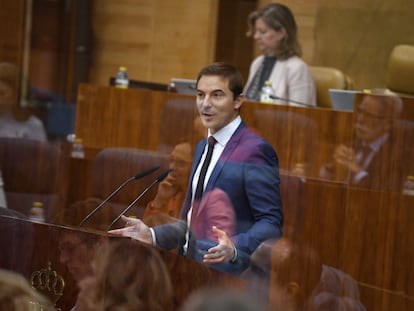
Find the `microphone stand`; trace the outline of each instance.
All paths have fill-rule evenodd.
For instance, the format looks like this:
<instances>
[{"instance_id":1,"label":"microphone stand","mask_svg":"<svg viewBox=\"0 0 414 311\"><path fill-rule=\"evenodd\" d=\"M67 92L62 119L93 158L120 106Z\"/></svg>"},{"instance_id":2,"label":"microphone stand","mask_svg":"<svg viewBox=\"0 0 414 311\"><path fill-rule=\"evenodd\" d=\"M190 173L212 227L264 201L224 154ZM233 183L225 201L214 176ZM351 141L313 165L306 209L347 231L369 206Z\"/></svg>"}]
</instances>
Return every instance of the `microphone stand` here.
<instances>
[{"instance_id":1,"label":"microphone stand","mask_svg":"<svg viewBox=\"0 0 414 311\"><path fill-rule=\"evenodd\" d=\"M148 191L150 191L153 186L158 183L162 181L172 170L173 169L168 169L167 171L162 174L151 183L135 200L125 209L117 216L109 226L107 230L108 231L110 230L115 223L137 203Z\"/></svg>"},{"instance_id":2,"label":"microphone stand","mask_svg":"<svg viewBox=\"0 0 414 311\"><path fill-rule=\"evenodd\" d=\"M297 101L290 99L282 98L274 95L270 95L270 99L271 98L275 100L279 100L283 101L297 104L301 106L309 107L313 107L314 108L315 106L308 104Z\"/></svg>"},{"instance_id":3,"label":"microphone stand","mask_svg":"<svg viewBox=\"0 0 414 311\"><path fill-rule=\"evenodd\" d=\"M79 226L82 227L85 222L92 216L106 203L118 193L125 185L134 180L136 180L146 176L152 173L160 168L160 166L155 166L140 173L130 178L125 181L100 204L82 220Z\"/></svg>"},{"instance_id":4,"label":"microphone stand","mask_svg":"<svg viewBox=\"0 0 414 311\"><path fill-rule=\"evenodd\" d=\"M82 220L79 226L82 227L85 222L90 218L106 203L112 198L128 183L135 179L135 176L133 176L125 181L113 192L103 201L92 211Z\"/></svg>"}]
</instances>

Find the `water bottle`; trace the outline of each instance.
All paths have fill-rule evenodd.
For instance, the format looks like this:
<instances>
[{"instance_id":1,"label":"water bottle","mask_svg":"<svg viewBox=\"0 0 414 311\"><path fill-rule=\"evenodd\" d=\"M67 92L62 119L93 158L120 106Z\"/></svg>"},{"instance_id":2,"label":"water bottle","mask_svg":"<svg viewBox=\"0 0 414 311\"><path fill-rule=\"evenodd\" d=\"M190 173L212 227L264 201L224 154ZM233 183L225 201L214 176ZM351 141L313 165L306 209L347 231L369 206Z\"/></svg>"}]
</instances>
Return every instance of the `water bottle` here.
<instances>
[{"instance_id":1,"label":"water bottle","mask_svg":"<svg viewBox=\"0 0 414 311\"><path fill-rule=\"evenodd\" d=\"M403 194L407 195L414 196L414 175L409 175L411 176L407 176L406 180L404 181L403 190Z\"/></svg>"},{"instance_id":2,"label":"water bottle","mask_svg":"<svg viewBox=\"0 0 414 311\"><path fill-rule=\"evenodd\" d=\"M41 222L45 222L45 214L42 201L40 202L36 201L32 203L32 206L29 212L29 219L32 221Z\"/></svg>"},{"instance_id":3,"label":"water bottle","mask_svg":"<svg viewBox=\"0 0 414 311\"><path fill-rule=\"evenodd\" d=\"M120 66L115 78L115 87L124 89L128 88L129 84L129 81L127 72L127 68L124 66Z\"/></svg>"},{"instance_id":4,"label":"water bottle","mask_svg":"<svg viewBox=\"0 0 414 311\"><path fill-rule=\"evenodd\" d=\"M266 80L261 90L260 95L260 102L262 103L273 104L274 102L273 98L272 97L274 96L274 92L271 81L270 80Z\"/></svg>"},{"instance_id":5,"label":"water bottle","mask_svg":"<svg viewBox=\"0 0 414 311\"><path fill-rule=\"evenodd\" d=\"M83 142L81 138L75 138L74 142L72 144L71 156L74 158L84 158L85 156L85 154Z\"/></svg>"}]
</instances>

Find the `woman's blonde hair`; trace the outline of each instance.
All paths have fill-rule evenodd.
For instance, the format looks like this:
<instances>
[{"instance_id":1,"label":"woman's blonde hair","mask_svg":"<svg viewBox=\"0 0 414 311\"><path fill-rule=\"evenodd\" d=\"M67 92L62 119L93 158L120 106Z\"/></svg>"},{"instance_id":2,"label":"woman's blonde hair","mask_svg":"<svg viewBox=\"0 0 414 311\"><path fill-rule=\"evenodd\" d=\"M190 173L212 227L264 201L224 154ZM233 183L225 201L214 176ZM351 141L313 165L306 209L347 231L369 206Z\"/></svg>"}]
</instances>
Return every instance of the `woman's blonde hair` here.
<instances>
[{"instance_id":1,"label":"woman's blonde hair","mask_svg":"<svg viewBox=\"0 0 414 311\"><path fill-rule=\"evenodd\" d=\"M42 306L43 310L54 310L52 303L36 291L22 275L12 271L0 269L0 310L17 311L24 311L33 310L30 305L35 305Z\"/></svg>"},{"instance_id":2,"label":"woman's blonde hair","mask_svg":"<svg viewBox=\"0 0 414 311\"><path fill-rule=\"evenodd\" d=\"M79 298L80 306L80 310L128 310L165 311L172 310L173 306L173 289L169 272L164 262L158 252L153 248L141 245L137 241L123 240L110 241L102 246L98 252L99 256L95 258L94 267L94 275L81 282L81 290Z\"/></svg>"}]
</instances>

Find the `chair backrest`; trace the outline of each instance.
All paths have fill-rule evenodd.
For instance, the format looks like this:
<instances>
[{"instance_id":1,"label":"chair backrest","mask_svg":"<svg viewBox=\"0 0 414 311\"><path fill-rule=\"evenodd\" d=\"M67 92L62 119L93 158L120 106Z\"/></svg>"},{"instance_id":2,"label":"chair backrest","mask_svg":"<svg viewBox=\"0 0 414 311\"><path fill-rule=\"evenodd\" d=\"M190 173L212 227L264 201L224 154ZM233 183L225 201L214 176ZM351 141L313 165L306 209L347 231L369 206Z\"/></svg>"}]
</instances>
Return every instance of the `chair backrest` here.
<instances>
[{"instance_id":1,"label":"chair backrest","mask_svg":"<svg viewBox=\"0 0 414 311\"><path fill-rule=\"evenodd\" d=\"M332 104L330 99L328 90L331 88L334 89L353 89L354 83L352 79L347 75L340 70L332 67L314 66L309 67L313 77L315 83L317 99L317 107L331 108Z\"/></svg>"},{"instance_id":2,"label":"chair backrest","mask_svg":"<svg viewBox=\"0 0 414 311\"><path fill-rule=\"evenodd\" d=\"M137 196L141 192L159 175L168 168L168 154L133 148L105 148L96 155L93 166L93 196L99 198L105 198L128 178L134 176L143 171L156 166L160 166L159 170L143 178L132 182L119 192L112 202L127 204L131 203ZM151 194L155 194L156 191L147 195L140 204L145 206L145 202L151 201Z\"/></svg>"},{"instance_id":3,"label":"chair backrest","mask_svg":"<svg viewBox=\"0 0 414 311\"><path fill-rule=\"evenodd\" d=\"M67 184L67 158L59 145L54 143L20 138L2 138L0 140L0 167L4 184L8 207L29 216L29 211L34 201L38 201L42 202L45 209L46 220L50 222L58 221L55 218L64 207L66 202Z\"/></svg>"},{"instance_id":4,"label":"chair backrest","mask_svg":"<svg viewBox=\"0 0 414 311\"><path fill-rule=\"evenodd\" d=\"M389 57L386 78L386 87L393 92L412 95L414 94L414 45L396 45L392 51Z\"/></svg>"}]
</instances>

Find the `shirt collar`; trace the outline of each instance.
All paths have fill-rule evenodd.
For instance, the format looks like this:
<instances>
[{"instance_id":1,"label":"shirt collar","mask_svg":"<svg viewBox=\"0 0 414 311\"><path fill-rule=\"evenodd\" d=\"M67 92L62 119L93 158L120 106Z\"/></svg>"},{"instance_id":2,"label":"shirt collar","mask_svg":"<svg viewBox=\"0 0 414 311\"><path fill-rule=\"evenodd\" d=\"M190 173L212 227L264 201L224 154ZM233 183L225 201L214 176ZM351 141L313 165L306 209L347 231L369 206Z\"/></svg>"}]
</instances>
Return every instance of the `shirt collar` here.
<instances>
[{"instance_id":1,"label":"shirt collar","mask_svg":"<svg viewBox=\"0 0 414 311\"><path fill-rule=\"evenodd\" d=\"M241 118L239 114L235 119L228 124L213 135L213 136L220 145L224 147L230 139L231 137L239 126L241 122ZM211 134L209 128L208 130L208 136L212 135Z\"/></svg>"}]
</instances>

